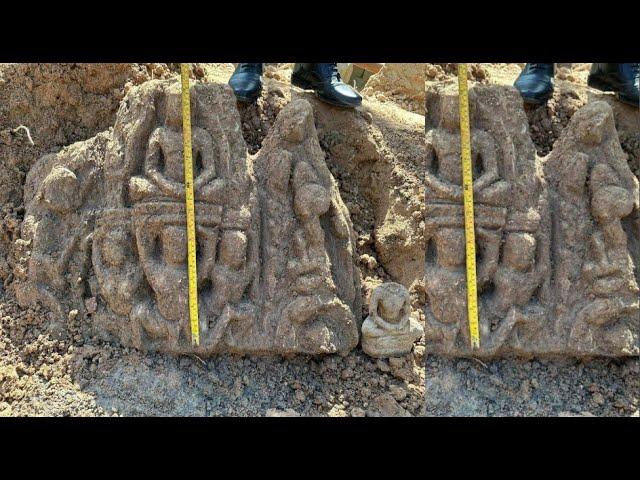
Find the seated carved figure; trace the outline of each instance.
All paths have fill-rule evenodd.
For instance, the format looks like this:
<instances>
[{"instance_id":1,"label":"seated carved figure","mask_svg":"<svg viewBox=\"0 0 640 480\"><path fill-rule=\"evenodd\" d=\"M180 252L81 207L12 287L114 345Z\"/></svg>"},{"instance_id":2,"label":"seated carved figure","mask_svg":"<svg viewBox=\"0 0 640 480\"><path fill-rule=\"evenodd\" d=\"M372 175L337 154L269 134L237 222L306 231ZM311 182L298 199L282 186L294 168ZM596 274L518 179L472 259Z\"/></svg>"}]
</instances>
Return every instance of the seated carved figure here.
<instances>
[{"instance_id":1,"label":"seated carved figure","mask_svg":"<svg viewBox=\"0 0 640 480\"><path fill-rule=\"evenodd\" d=\"M168 198L181 199L185 196L184 181L183 147L179 104L174 100L168 102L166 108L167 124L156 128L149 137L144 162L143 176L132 177L129 184L129 195L134 202L156 198ZM216 164L225 164L225 159L221 158L223 151L208 131L195 125L192 129L192 156L194 163L194 187L196 200L218 203L223 202L225 182L221 170Z\"/></svg>"},{"instance_id":2,"label":"seated carved figure","mask_svg":"<svg viewBox=\"0 0 640 480\"><path fill-rule=\"evenodd\" d=\"M452 97L443 97L440 104L441 112L440 127L427 132L427 143L430 147L427 159L426 186L426 194L428 201L436 199L459 203L463 201L460 140L458 103ZM471 135L472 168L474 172L473 188L474 194L474 201L490 205L503 206L509 202L510 187L509 183L501 179L498 167L498 155L496 143L487 132L472 128Z\"/></svg>"},{"instance_id":3,"label":"seated carved figure","mask_svg":"<svg viewBox=\"0 0 640 480\"><path fill-rule=\"evenodd\" d=\"M409 293L405 287L397 283L389 282L378 286L373 291L370 299L369 314L362 327L362 347L367 354L374 357L382 357L401 356L411 352L414 342L422 336L424 332L423 328L411 315L411 310Z\"/></svg>"}]
</instances>

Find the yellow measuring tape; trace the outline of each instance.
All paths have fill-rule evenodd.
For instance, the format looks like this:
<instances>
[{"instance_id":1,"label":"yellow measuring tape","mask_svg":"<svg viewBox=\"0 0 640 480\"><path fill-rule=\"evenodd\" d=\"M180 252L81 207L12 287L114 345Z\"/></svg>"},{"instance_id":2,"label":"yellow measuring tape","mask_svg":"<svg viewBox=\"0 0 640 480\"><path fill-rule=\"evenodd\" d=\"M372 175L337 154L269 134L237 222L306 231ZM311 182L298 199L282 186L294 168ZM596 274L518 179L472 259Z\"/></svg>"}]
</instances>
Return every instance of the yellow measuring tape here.
<instances>
[{"instance_id":1,"label":"yellow measuring tape","mask_svg":"<svg viewBox=\"0 0 640 480\"><path fill-rule=\"evenodd\" d=\"M196 252L195 202L194 197L193 174L191 115L190 105L189 64L181 63L182 109L184 158L184 177L186 204L188 260L188 278L189 312L192 344L198 346L200 342L199 333L198 304L197 281Z\"/></svg>"},{"instance_id":2,"label":"yellow measuring tape","mask_svg":"<svg viewBox=\"0 0 640 480\"><path fill-rule=\"evenodd\" d=\"M472 348L480 348L480 343L478 316L476 260L474 221L473 186L471 158L470 124L469 115L469 106L466 64L458 64L459 103L461 142L464 212L466 255L467 301L469 329Z\"/></svg>"}]
</instances>

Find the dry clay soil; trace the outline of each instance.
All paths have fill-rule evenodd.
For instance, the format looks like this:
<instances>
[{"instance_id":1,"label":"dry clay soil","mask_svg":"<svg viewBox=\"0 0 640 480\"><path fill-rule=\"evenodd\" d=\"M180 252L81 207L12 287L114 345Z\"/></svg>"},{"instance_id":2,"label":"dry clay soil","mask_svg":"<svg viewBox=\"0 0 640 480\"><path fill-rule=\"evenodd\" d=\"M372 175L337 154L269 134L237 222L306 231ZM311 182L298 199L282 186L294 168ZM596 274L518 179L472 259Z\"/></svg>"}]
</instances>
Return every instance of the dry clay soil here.
<instances>
[{"instance_id":1,"label":"dry clay soil","mask_svg":"<svg viewBox=\"0 0 640 480\"><path fill-rule=\"evenodd\" d=\"M22 184L30 167L41 156L110 128L118 105L128 88L154 78L176 77L177 64L96 64L92 65L0 65L0 345L0 415L259 415L278 416L323 415L335 416L434 415L638 415L640 365L637 359L576 361L500 360L485 364L468 360L450 360L426 355L422 341L415 345L413 353L399 359L373 360L358 349L347 356L274 358L224 356L206 360L142 353L115 345L84 341L78 336L53 337L47 330L48 311L19 308L11 293L13 258L8 252L21 252L18 235L23 213ZM393 250L394 226L393 221L374 231L385 211L399 228L405 230L421 199L419 158L412 152L399 153L392 137L386 142L377 137L345 153L329 134L320 139L358 234L364 297L380 282L412 276L389 261L386 250ZM547 106L528 110L532 135L540 155L546 155L574 112L597 93L585 86L588 64L562 64L559 70L556 93ZM415 87L401 91L385 85L385 78L415 78L415 64L410 69L379 76L375 91L365 91L365 102L359 117L381 119L377 134L398 131L417 132L423 100L413 94ZM239 106L245 139L251 153L255 153L278 112L295 95L304 95L288 86L291 63L268 66L265 93L255 106ZM512 83L523 64L471 64L471 79L481 82ZM631 112L631 127L619 130L634 173L639 174L640 143L637 112ZM191 76L200 81L226 82L234 67L230 64L195 64ZM452 81L456 64L426 64L427 81ZM383 142L388 153L366 168L366 176L344 162L350 156L377 156ZM425 295L418 281L411 289L414 308L419 309ZM414 206L413 211L395 211L388 199L400 199ZM29 128L34 144L28 138L21 124Z\"/></svg>"}]
</instances>

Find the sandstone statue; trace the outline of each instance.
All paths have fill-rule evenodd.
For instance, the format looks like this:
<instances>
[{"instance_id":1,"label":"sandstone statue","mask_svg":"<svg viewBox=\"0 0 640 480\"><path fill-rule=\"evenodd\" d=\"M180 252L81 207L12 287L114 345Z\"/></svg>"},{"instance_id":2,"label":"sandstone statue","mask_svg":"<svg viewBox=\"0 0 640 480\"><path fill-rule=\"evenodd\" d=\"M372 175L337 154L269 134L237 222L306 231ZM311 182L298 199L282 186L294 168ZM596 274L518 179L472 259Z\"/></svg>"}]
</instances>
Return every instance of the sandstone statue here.
<instances>
[{"instance_id":1,"label":"sandstone statue","mask_svg":"<svg viewBox=\"0 0 640 480\"><path fill-rule=\"evenodd\" d=\"M411 352L414 342L420 339L424 333L422 325L411 316L411 309L409 291L402 285L391 281L378 286L371 293L369 309L369 314L362 326L362 348L369 355L373 357L386 357L401 356Z\"/></svg>"},{"instance_id":2,"label":"sandstone statue","mask_svg":"<svg viewBox=\"0 0 640 480\"><path fill-rule=\"evenodd\" d=\"M57 322L64 322L71 309L90 314L90 324L85 333L145 350L206 355L223 352L246 353L346 353L357 345L361 307L359 270L356 266L354 235L349 215L328 169L317 138L310 104L304 100L295 100L282 110L256 157L247 153L234 96L227 86L200 83L191 87L199 308L201 346L191 346L188 310L181 104L179 85L174 81L152 81L130 91L120 106L114 128L89 140L69 146L58 153L43 157L28 175L25 191L26 213L21 237L31 244L31 256L23 278L18 278L16 291L21 304L43 303L55 313ZM95 312L86 310L85 300L96 298Z\"/></svg>"},{"instance_id":3,"label":"sandstone statue","mask_svg":"<svg viewBox=\"0 0 640 480\"><path fill-rule=\"evenodd\" d=\"M638 180L630 170L619 140L611 107L602 100L585 105L573 116L563 136L558 140L544 167L552 192L552 207L555 215L553 233L555 239L552 252L555 263L552 287L557 299L552 310L555 321L552 329L556 335L566 339L569 350L581 352L596 352L611 355L637 355L640 329L639 257L633 258L630 247L632 242L637 246L640 241L640 204Z\"/></svg>"},{"instance_id":4,"label":"sandstone statue","mask_svg":"<svg viewBox=\"0 0 640 480\"><path fill-rule=\"evenodd\" d=\"M440 85L427 92L427 108L426 233L426 334L428 351L454 356L537 355L631 355L639 353L638 274L627 244L632 231L629 223L638 219L638 183L629 168L619 143L610 106L600 101L586 106L576 114L545 163L536 155L520 97L512 87L476 86L470 90L471 145L473 166L479 313L481 350L471 350L467 317L464 218L461 187L460 142L457 89Z\"/></svg>"}]
</instances>

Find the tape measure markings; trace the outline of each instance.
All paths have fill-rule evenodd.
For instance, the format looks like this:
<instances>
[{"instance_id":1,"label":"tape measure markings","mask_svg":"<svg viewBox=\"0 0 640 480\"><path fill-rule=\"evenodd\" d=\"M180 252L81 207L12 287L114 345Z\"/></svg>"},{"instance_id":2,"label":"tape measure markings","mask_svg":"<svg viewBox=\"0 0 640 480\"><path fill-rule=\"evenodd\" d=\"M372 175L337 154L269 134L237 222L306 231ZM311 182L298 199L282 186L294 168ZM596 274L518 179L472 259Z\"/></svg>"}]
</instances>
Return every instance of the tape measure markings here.
<instances>
[{"instance_id":1,"label":"tape measure markings","mask_svg":"<svg viewBox=\"0 0 640 480\"><path fill-rule=\"evenodd\" d=\"M185 189L187 229L187 256L188 280L189 314L192 344L198 346L200 342L198 311L196 243L195 208L193 180L193 172L191 114L190 103L189 64L181 63L182 110L184 161L184 181Z\"/></svg>"},{"instance_id":2,"label":"tape measure markings","mask_svg":"<svg viewBox=\"0 0 640 480\"><path fill-rule=\"evenodd\" d=\"M471 348L480 348L480 342L478 314L475 237L474 224L473 185L471 157L470 125L469 114L469 104L467 78L467 64L458 64L459 106L460 122L463 189L465 240L468 320L471 343Z\"/></svg>"}]
</instances>

